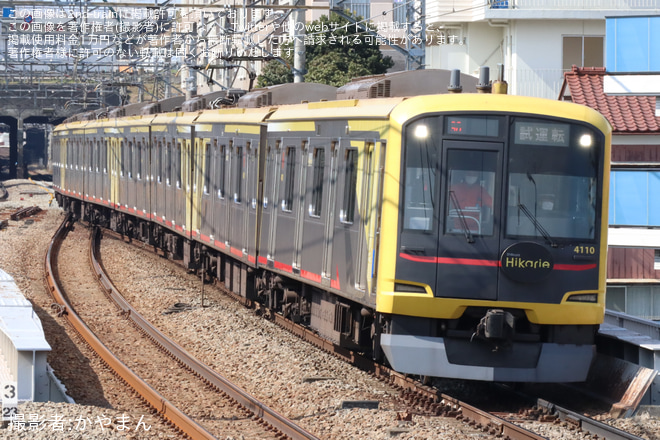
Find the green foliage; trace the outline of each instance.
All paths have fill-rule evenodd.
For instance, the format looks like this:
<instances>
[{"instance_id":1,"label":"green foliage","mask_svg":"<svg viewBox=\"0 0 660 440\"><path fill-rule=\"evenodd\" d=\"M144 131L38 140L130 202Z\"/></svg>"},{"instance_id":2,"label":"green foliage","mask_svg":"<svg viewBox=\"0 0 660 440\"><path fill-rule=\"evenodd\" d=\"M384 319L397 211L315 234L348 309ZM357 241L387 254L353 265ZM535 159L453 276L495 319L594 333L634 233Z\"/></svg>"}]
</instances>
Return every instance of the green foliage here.
<instances>
[{"instance_id":1,"label":"green foliage","mask_svg":"<svg viewBox=\"0 0 660 440\"><path fill-rule=\"evenodd\" d=\"M306 68L305 81L320 83L336 86L344 85L353 78L360 76L385 73L394 64L391 57L382 55L375 37L371 36L364 32L357 32L356 26L333 12L330 17L324 16L306 26ZM293 43L289 42L281 46L282 57L289 64L287 66L278 61L271 61L264 66L261 74L257 79L257 87L293 82L293 76L291 69L293 62Z\"/></svg>"}]
</instances>

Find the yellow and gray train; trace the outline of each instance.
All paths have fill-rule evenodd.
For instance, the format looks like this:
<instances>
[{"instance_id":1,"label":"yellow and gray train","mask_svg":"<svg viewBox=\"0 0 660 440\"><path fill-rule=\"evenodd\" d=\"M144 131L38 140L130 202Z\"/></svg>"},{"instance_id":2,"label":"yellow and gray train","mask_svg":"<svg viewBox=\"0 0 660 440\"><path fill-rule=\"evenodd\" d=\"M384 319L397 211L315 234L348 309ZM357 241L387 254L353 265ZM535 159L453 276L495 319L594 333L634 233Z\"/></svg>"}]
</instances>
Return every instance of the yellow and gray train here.
<instances>
[{"instance_id":1,"label":"yellow and gray train","mask_svg":"<svg viewBox=\"0 0 660 440\"><path fill-rule=\"evenodd\" d=\"M261 106L183 111L72 121L56 127L53 139L53 176L59 205L76 216L162 248L173 258L218 280L247 301L262 303L342 345L385 359L394 370L415 375L506 382L567 382L585 380L595 349L595 337L604 313L608 184L611 130L605 118L591 109L571 103L491 93L463 93L355 99L335 99L278 106L262 93ZM394 94L380 83L368 93ZM473 195L465 199L461 192L470 186Z\"/></svg>"}]
</instances>

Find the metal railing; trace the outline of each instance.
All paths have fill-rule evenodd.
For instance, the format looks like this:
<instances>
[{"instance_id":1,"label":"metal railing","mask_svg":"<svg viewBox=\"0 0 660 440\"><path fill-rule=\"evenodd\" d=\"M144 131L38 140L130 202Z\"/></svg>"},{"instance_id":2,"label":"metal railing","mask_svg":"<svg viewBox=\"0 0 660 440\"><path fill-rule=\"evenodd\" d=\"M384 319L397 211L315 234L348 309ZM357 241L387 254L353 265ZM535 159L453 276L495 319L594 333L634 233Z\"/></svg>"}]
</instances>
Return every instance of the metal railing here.
<instances>
[{"instance_id":1,"label":"metal railing","mask_svg":"<svg viewBox=\"0 0 660 440\"><path fill-rule=\"evenodd\" d=\"M660 0L584 0L580 1L572 0L489 0L489 8L494 9L508 9L531 10L535 9L546 10L592 10L596 11L600 10L649 11L656 11L660 9Z\"/></svg>"},{"instance_id":2,"label":"metal railing","mask_svg":"<svg viewBox=\"0 0 660 440\"><path fill-rule=\"evenodd\" d=\"M609 310L606 310L604 321L604 323L623 328L633 331L641 335L650 337L655 340L660 340L660 322L653 321L622 313Z\"/></svg>"}]
</instances>

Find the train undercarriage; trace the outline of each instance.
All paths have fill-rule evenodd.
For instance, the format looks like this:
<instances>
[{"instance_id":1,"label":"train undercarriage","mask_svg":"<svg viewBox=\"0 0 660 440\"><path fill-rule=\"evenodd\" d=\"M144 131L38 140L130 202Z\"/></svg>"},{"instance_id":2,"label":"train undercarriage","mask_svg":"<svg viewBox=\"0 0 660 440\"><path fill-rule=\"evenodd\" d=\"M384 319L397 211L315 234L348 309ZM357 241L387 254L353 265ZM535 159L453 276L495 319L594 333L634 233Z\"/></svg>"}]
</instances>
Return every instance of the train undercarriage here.
<instances>
[{"instance_id":1,"label":"train undercarriage","mask_svg":"<svg viewBox=\"0 0 660 440\"><path fill-rule=\"evenodd\" d=\"M218 282L246 305L253 306L267 317L274 312L296 323L306 326L337 345L382 359L382 352L378 344L381 326L373 310L328 291L299 281L277 272L254 267L196 241L188 239L163 226L142 218L95 203L89 203L57 193L57 200L60 206L78 220L109 229L126 237L153 246L169 259L177 261L188 270L196 273L207 282Z\"/></svg>"}]
</instances>

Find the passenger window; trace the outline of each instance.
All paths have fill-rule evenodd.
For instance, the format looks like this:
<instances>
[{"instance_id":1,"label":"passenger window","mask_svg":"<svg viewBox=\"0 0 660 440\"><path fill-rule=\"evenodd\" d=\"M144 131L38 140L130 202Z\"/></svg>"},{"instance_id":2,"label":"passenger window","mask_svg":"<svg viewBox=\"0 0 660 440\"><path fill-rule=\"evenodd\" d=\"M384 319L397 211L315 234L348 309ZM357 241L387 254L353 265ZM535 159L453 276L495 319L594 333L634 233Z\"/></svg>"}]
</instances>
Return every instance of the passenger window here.
<instances>
[{"instance_id":1,"label":"passenger window","mask_svg":"<svg viewBox=\"0 0 660 440\"><path fill-rule=\"evenodd\" d=\"M204 174L204 178L203 193L208 196L210 189L211 164L211 144L206 142L205 149Z\"/></svg>"},{"instance_id":2,"label":"passenger window","mask_svg":"<svg viewBox=\"0 0 660 440\"><path fill-rule=\"evenodd\" d=\"M291 146L286 148L284 184L284 189L283 198L281 204L282 211L291 212L293 208L294 188L295 168L296 148Z\"/></svg>"},{"instance_id":3,"label":"passenger window","mask_svg":"<svg viewBox=\"0 0 660 440\"><path fill-rule=\"evenodd\" d=\"M137 155L137 169L136 176L138 180L141 180L142 176L142 145L141 141L137 141L136 145Z\"/></svg>"},{"instance_id":4,"label":"passenger window","mask_svg":"<svg viewBox=\"0 0 660 440\"><path fill-rule=\"evenodd\" d=\"M340 222L347 224L351 224L354 222L355 214L355 206L357 187L356 189L357 177L358 159L357 150L353 149L348 149L345 151L344 176L344 191L342 207L340 211Z\"/></svg>"},{"instance_id":5,"label":"passenger window","mask_svg":"<svg viewBox=\"0 0 660 440\"><path fill-rule=\"evenodd\" d=\"M122 177L125 175L125 170L126 164L125 160L126 156L125 148L126 149L124 141L120 141L120 165L121 163L120 173Z\"/></svg>"},{"instance_id":6,"label":"passenger window","mask_svg":"<svg viewBox=\"0 0 660 440\"><path fill-rule=\"evenodd\" d=\"M226 152L228 151L226 145L221 145L217 159L217 167L218 171L217 176L218 181L217 190L217 197L220 199L224 199L225 195L225 186L226 164Z\"/></svg>"},{"instance_id":7,"label":"passenger window","mask_svg":"<svg viewBox=\"0 0 660 440\"><path fill-rule=\"evenodd\" d=\"M172 143L168 140L166 144L165 157L165 162L164 166L165 168L165 172L166 184L171 187L172 178L171 180L172 164Z\"/></svg>"},{"instance_id":8,"label":"passenger window","mask_svg":"<svg viewBox=\"0 0 660 440\"><path fill-rule=\"evenodd\" d=\"M242 185L243 163L243 147L236 147L236 162L235 170L236 168L234 191L234 202L239 204L242 200Z\"/></svg>"},{"instance_id":9,"label":"passenger window","mask_svg":"<svg viewBox=\"0 0 660 440\"><path fill-rule=\"evenodd\" d=\"M162 156L164 153L162 147L162 142L155 139L154 140L154 144L157 145L156 158L156 163L157 181L159 184L162 183L162 167L163 165Z\"/></svg>"},{"instance_id":10,"label":"passenger window","mask_svg":"<svg viewBox=\"0 0 660 440\"><path fill-rule=\"evenodd\" d=\"M319 218L321 215L322 207L325 160L325 148L315 148L313 152L312 164L313 166L312 190L311 201L309 208L309 216Z\"/></svg>"},{"instance_id":11,"label":"passenger window","mask_svg":"<svg viewBox=\"0 0 660 440\"><path fill-rule=\"evenodd\" d=\"M181 160L182 146L181 141L177 141L176 146L176 150L174 160L175 167L176 187L177 189L181 189L182 181L182 167Z\"/></svg>"}]
</instances>

